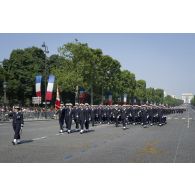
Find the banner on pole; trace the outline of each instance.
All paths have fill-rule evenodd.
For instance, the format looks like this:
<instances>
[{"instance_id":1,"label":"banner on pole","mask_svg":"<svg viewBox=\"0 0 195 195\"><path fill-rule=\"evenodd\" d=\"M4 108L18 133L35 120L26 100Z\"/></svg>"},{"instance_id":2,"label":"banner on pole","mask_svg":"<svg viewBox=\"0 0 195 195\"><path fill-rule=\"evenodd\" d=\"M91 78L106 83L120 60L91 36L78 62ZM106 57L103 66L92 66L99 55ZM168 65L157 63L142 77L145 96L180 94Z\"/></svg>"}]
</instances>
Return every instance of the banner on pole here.
<instances>
[{"instance_id":1,"label":"banner on pole","mask_svg":"<svg viewBox=\"0 0 195 195\"><path fill-rule=\"evenodd\" d=\"M53 88L55 79L55 76L53 75L49 75L47 89L46 97L46 101L51 101L52 99Z\"/></svg>"},{"instance_id":2,"label":"banner on pole","mask_svg":"<svg viewBox=\"0 0 195 195\"><path fill-rule=\"evenodd\" d=\"M124 103L127 103L127 94L124 94Z\"/></svg>"},{"instance_id":3,"label":"banner on pole","mask_svg":"<svg viewBox=\"0 0 195 195\"><path fill-rule=\"evenodd\" d=\"M36 95L37 97L41 97L41 84L42 76L41 75L37 75L36 78L36 86L35 84L36 91Z\"/></svg>"}]
</instances>

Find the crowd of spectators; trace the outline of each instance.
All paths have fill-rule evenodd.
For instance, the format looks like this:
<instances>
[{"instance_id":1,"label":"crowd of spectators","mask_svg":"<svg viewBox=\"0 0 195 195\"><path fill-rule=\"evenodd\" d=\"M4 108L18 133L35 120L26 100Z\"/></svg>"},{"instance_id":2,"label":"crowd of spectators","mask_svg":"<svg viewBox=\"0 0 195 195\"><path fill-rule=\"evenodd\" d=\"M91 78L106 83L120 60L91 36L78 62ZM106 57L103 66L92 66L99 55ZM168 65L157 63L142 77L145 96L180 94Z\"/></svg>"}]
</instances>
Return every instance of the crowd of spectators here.
<instances>
[{"instance_id":1,"label":"crowd of spectators","mask_svg":"<svg viewBox=\"0 0 195 195\"><path fill-rule=\"evenodd\" d=\"M37 119L50 118L54 118L55 113L55 109L53 107L49 108L46 109L46 112L44 107L21 107L22 113L23 111L24 119ZM0 121L8 121L12 119L12 117L13 107L9 106L3 107L5 106L0 106Z\"/></svg>"}]
</instances>

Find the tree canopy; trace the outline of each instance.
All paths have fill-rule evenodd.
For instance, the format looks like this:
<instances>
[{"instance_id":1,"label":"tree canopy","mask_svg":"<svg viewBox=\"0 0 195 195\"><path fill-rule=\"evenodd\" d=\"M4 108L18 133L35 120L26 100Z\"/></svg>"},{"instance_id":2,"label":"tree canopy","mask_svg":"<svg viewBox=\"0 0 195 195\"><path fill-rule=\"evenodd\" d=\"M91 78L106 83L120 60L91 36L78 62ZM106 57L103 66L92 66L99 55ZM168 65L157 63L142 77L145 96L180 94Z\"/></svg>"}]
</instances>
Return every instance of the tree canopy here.
<instances>
[{"instance_id":1,"label":"tree canopy","mask_svg":"<svg viewBox=\"0 0 195 195\"><path fill-rule=\"evenodd\" d=\"M30 104L32 96L33 96L34 92L35 79L35 75L39 74L43 74L44 66L44 61L45 57L44 53L41 49L33 47L32 48L28 48L23 50L21 49L17 49L12 51L9 59L4 60L3 63L4 76L7 82L7 94L9 101L9 103L13 104L15 103L19 103L23 105L26 104Z\"/></svg>"},{"instance_id":2,"label":"tree canopy","mask_svg":"<svg viewBox=\"0 0 195 195\"><path fill-rule=\"evenodd\" d=\"M3 102L3 84L4 78L7 82L7 96L10 105L17 103L24 105L30 105L32 97L35 96L35 76L39 74L43 75L43 80L45 80L45 75L54 74L56 78L55 89L57 83L62 93L71 93L74 97L75 89L82 86L91 97L91 102L94 97L96 103L102 103L104 95L109 92L112 92L114 101L118 101L118 98L122 98L126 93L127 95L128 103L134 103L136 98L136 103L151 103L173 105L177 105L183 103L180 101L175 99L170 96L164 97L164 89L145 88L147 87L146 81L142 80L136 80L136 75L128 70L121 70L122 66L119 61L108 55L105 55L101 49L96 49L89 47L87 43L81 43L77 41L76 42L72 42L62 45L58 50L58 54L52 55L48 58L40 48L32 47L24 49L16 49L11 52L9 59L4 59L2 68L0 66L0 89L1 105ZM44 101L45 86L44 82L42 83L43 99Z\"/></svg>"},{"instance_id":3,"label":"tree canopy","mask_svg":"<svg viewBox=\"0 0 195 195\"><path fill-rule=\"evenodd\" d=\"M191 101L191 103L194 107L195 106L195 95Z\"/></svg>"}]
</instances>

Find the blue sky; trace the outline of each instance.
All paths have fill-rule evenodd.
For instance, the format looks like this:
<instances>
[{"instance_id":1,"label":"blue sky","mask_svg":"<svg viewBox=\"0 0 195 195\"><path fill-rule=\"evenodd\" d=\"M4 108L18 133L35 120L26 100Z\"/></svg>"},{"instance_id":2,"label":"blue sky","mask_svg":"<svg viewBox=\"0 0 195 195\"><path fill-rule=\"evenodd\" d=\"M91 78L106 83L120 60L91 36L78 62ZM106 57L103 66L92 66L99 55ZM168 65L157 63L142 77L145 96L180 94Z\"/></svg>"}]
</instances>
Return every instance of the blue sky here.
<instances>
[{"instance_id":1,"label":"blue sky","mask_svg":"<svg viewBox=\"0 0 195 195\"><path fill-rule=\"evenodd\" d=\"M41 47L44 40L48 46L50 52L49 55L56 54L57 52L57 48L68 42L74 41L75 37L81 42L88 43L90 47L102 49L103 53L107 54L120 61L123 69L127 69L135 74L137 79L144 79L147 83L147 87L162 88L169 94L180 97L182 93L189 92L195 94L195 34L129 34L125 33L121 34L72 34L27 34L0 34L0 62L5 58L9 58L11 51L18 48L25 48L33 46Z\"/></svg>"}]
</instances>

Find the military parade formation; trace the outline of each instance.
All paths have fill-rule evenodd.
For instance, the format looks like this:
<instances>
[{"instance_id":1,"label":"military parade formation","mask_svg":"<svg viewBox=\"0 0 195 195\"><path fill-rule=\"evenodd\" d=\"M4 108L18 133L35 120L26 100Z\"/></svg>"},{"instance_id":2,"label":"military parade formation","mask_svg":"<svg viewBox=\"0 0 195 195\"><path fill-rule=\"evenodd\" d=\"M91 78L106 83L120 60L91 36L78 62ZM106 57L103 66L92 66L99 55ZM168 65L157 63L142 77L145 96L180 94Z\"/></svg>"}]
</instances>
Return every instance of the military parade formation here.
<instances>
[{"instance_id":1,"label":"military parade formation","mask_svg":"<svg viewBox=\"0 0 195 195\"><path fill-rule=\"evenodd\" d=\"M96 125L106 124L109 125L113 125L113 127L122 127L123 130L127 129L127 125L140 125L144 127L142 128L147 128L147 126L154 126L152 125L160 126L164 126L167 122L167 115L172 114L181 114L186 110L181 107L170 107L151 105L140 105L142 106L136 105L89 105L88 103L82 104L77 103L73 106L70 102L66 104L61 104L60 109L56 111L55 115L58 116L60 131L59 129L59 133L67 132L69 134L74 131L79 132L82 134L85 132L90 130L90 124L93 128ZM19 106L15 106L12 115L12 124L14 132L14 139L12 142L14 146L20 143L20 136L24 123L22 110Z\"/></svg>"},{"instance_id":2,"label":"military parade formation","mask_svg":"<svg viewBox=\"0 0 195 195\"><path fill-rule=\"evenodd\" d=\"M76 103L74 107L71 103L67 103L66 105L62 104L60 109L56 112L59 116L60 133L67 131L67 133L71 133L73 129L80 132L81 134L89 130L90 123L92 127L96 124L105 124L112 125L116 127L122 126L123 129L127 129L127 125L142 125L145 129L149 125L151 126L156 125L161 126L165 125L167 121L166 116L170 114L178 113L182 113L186 110L182 108L175 108L171 107L171 108L163 106L147 105L140 105L142 106L136 105L91 105L91 107L88 103L84 104L78 104ZM75 124L75 128L72 128L72 120Z\"/></svg>"}]
</instances>

